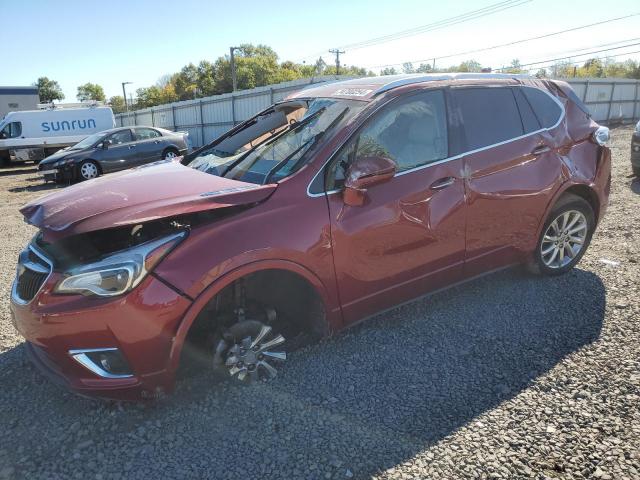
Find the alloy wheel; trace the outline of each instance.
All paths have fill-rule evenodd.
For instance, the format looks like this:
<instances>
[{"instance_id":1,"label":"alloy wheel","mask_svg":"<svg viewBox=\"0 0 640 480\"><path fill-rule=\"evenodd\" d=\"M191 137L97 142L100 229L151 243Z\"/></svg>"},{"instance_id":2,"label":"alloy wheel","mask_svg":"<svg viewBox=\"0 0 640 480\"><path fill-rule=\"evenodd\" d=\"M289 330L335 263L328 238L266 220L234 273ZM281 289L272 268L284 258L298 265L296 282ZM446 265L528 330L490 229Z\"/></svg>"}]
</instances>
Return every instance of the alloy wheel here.
<instances>
[{"instance_id":1,"label":"alloy wheel","mask_svg":"<svg viewBox=\"0 0 640 480\"><path fill-rule=\"evenodd\" d=\"M577 210L569 210L560 214L548 227L542 239L540 246L540 252L542 260L546 266L552 269L558 269L564 267L573 261L581 252L585 245L588 231L588 223L584 214Z\"/></svg>"},{"instance_id":2,"label":"alloy wheel","mask_svg":"<svg viewBox=\"0 0 640 480\"><path fill-rule=\"evenodd\" d=\"M176 152L171 150L166 152L164 158L166 159L170 159L175 158L178 156Z\"/></svg>"},{"instance_id":3,"label":"alloy wheel","mask_svg":"<svg viewBox=\"0 0 640 480\"><path fill-rule=\"evenodd\" d=\"M244 331L240 337L231 333L225 334L226 340L221 340L216 349L214 364L220 364L222 359L229 375L241 381L250 382L273 378L277 375L277 369L273 366L273 361L284 361L287 357L286 352L272 350L276 347L280 346L286 341L282 334L274 334L271 326L253 321L247 321L236 325L236 331ZM249 332L243 327L249 327Z\"/></svg>"},{"instance_id":4,"label":"alloy wheel","mask_svg":"<svg viewBox=\"0 0 640 480\"><path fill-rule=\"evenodd\" d=\"M89 162L82 164L80 168L80 173L83 178L88 180L94 178L98 176L98 171L97 167L94 163L90 162Z\"/></svg>"}]
</instances>

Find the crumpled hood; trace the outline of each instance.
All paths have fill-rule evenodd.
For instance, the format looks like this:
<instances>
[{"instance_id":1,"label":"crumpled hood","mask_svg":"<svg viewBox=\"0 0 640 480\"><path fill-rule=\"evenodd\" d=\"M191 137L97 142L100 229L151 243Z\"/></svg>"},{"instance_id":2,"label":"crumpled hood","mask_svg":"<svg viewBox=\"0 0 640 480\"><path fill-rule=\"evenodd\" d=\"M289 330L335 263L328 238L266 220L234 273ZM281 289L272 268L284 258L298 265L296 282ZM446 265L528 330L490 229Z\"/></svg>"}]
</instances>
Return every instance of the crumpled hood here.
<instances>
[{"instance_id":1,"label":"crumpled hood","mask_svg":"<svg viewBox=\"0 0 640 480\"><path fill-rule=\"evenodd\" d=\"M161 161L131 170L109 175L78 184L40 198L25 205L20 211L24 216L26 222L42 229L46 240L51 241L70 235L108 228L140 223L162 218L231 206L245 205L265 200L278 186L274 184L263 186L219 177L190 168L173 161Z\"/></svg>"}]
</instances>

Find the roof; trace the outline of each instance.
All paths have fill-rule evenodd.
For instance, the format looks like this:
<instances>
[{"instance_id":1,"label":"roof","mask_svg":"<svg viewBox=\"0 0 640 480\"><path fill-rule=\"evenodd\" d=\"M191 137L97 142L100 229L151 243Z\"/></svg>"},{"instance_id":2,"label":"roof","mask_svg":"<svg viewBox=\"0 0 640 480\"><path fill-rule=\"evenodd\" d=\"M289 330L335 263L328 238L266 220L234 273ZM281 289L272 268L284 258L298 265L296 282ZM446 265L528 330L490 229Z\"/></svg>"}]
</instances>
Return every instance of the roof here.
<instances>
[{"instance_id":1,"label":"roof","mask_svg":"<svg viewBox=\"0 0 640 480\"><path fill-rule=\"evenodd\" d=\"M364 77L343 81L315 85L301 90L289 96L288 98L321 97L345 97L364 100L369 100L379 94L402 86L433 81L500 79L532 79L530 75L486 73L475 73L456 72L452 73L412 74L390 75L371 77Z\"/></svg>"},{"instance_id":2,"label":"roof","mask_svg":"<svg viewBox=\"0 0 640 480\"><path fill-rule=\"evenodd\" d=\"M0 95L38 95L38 88L34 86L0 86Z\"/></svg>"}]
</instances>

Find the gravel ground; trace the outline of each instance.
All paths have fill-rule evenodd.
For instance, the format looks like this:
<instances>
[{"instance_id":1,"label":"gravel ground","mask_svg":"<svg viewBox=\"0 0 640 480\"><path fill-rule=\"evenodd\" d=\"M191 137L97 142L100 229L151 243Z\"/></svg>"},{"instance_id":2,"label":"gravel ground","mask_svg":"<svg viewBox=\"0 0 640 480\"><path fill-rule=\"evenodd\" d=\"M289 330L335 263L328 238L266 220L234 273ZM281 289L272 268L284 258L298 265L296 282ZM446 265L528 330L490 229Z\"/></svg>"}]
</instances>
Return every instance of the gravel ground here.
<instances>
[{"instance_id":1,"label":"gravel ground","mask_svg":"<svg viewBox=\"0 0 640 480\"><path fill-rule=\"evenodd\" d=\"M98 402L80 398L50 385L27 361L22 342L9 321L8 298L17 254L34 231L21 221L16 208L45 190L29 168L0 172L1 210L0 280L4 295L0 307L0 478L241 478L495 478L567 478L640 479L640 308L638 304L640 265L640 182L630 179L629 150L630 128L613 130L614 169L611 206L579 268L560 278L535 278L515 270L496 274L393 310L333 338L292 355L278 378L272 383L249 387L224 383L214 386L205 373L179 383L176 394L152 406ZM612 266L601 259L620 262Z\"/></svg>"}]
</instances>

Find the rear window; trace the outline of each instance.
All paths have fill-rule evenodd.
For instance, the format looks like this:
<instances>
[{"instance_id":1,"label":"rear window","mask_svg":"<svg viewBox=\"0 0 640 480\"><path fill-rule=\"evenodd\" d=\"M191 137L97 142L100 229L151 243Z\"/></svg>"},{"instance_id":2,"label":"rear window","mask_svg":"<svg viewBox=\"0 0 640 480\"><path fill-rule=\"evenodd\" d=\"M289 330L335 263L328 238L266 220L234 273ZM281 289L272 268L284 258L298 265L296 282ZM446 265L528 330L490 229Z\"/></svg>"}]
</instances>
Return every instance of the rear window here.
<instances>
[{"instance_id":1,"label":"rear window","mask_svg":"<svg viewBox=\"0 0 640 480\"><path fill-rule=\"evenodd\" d=\"M454 90L453 94L460 111L466 139L467 150L474 150L512 139L524 134L523 126L514 95L510 88L494 87L487 88L463 88Z\"/></svg>"},{"instance_id":2,"label":"rear window","mask_svg":"<svg viewBox=\"0 0 640 480\"><path fill-rule=\"evenodd\" d=\"M552 99L550 95L537 88L527 87L522 87L522 91L532 107L539 121L543 128L552 128L558 121L562 114L562 110L558 103Z\"/></svg>"},{"instance_id":3,"label":"rear window","mask_svg":"<svg viewBox=\"0 0 640 480\"><path fill-rule=\"evenodd\" d=\"M522 120L525 133L529 133L540 130L541 126L531 106L520 88L515 88L513 90Z\"/></svg>"}]
</instances>

